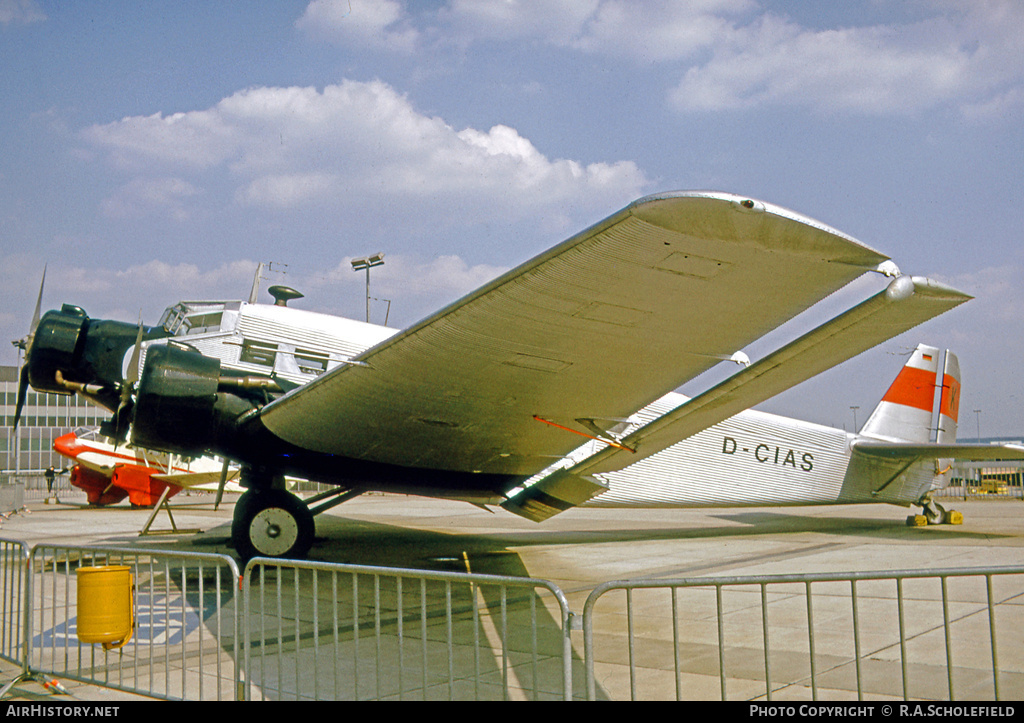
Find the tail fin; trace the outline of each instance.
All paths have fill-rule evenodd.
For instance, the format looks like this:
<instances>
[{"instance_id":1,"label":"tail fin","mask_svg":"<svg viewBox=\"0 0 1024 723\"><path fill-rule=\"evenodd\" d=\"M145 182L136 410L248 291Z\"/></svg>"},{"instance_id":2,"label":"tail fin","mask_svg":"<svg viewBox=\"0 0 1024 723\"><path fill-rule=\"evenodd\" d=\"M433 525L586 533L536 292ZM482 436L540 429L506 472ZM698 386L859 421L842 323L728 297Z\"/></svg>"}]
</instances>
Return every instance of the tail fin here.
<instances>
[{"instance_id":1,"label":"tail fin","mask_svg":"<svg viewBox=\"0 0 1024 723\"><path fill-rule=\"evenodd\" d=\"M961 376L958 359L954 353L947 350L945 358L940 406L938 431L936 442L941 443L952 443L956 441L961 387Z\"/></svg>"},{"instance_id":2,"label":"tail fin","mask_svg":"<svg viewBox=\"0 0 1024 723\"><path fill-rule=\"evenodd\" d=\"M934 401L940 354L937 348L921 344L917 347L861 430L861 435L884 439L921 443L930 443L934 412ZM952 422L952 433L955 438L957 412L959 400L959 371L955 356L951 355L955 372L955 392L951 383L948 411L953 412L945 417ZM946 401L946 389L944 384L942 400Z\"/></svg>"}]
</instances>

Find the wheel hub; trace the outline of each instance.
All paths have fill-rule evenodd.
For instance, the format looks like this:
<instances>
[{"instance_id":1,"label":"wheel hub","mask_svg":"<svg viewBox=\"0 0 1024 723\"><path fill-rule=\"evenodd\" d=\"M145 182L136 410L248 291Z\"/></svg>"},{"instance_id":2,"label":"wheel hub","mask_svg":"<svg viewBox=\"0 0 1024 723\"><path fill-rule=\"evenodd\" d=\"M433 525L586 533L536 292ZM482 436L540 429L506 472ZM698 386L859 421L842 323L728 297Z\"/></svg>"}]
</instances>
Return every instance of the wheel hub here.
<instances>
[{"instance_id":1,"label":"wheel hub","mask_svg":"<svg viewBox=\"0 0 1024 723\"><path fill-rule=\"evenodd\" d=\"M280 507L270 507L260 511L254 516L249 529L251 542L260 555L271 557L283 556L294 546L299 536L299 527L297 522L290 512Z\"/></svg>"}]
</instances>

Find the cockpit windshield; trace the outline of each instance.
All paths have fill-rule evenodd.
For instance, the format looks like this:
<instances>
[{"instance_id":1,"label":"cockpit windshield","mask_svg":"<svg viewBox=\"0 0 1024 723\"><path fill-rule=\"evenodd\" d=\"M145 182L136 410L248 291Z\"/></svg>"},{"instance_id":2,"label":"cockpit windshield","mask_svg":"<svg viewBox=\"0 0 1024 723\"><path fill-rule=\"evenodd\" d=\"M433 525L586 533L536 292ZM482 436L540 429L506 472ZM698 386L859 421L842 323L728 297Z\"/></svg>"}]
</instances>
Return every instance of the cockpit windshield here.
<instances>
[{"instance_id":1,"label":"cockpit windshield","mask_svg":"<svg viewBox=\"0 0 1024 723\"><path fill-rule=\"evenodd\" d=\"M220 330L224 312L240 309L240 302L181 302L166 309L159 324L172 336L180 336L210 332Z\"/></svg>"}]
</instances>

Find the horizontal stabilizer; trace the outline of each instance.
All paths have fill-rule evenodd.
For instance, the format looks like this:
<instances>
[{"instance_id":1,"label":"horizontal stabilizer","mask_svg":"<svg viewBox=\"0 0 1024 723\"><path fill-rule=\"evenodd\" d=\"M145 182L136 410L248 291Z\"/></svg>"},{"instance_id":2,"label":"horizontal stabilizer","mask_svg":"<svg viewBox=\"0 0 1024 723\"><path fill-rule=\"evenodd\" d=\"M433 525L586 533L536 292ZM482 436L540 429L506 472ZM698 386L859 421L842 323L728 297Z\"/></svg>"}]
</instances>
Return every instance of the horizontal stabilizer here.
<instances>
[{"instance_id":1,"label":"horizontal stabilizer","mask_svg":"<svg viewBox=\"0 0 1024 723\"><path fill-rule=\"evenodd\" d=\"M619 470L731 417L928 320L970 299L968 295L927 278L900 276L892 281L886 289L732 376L709 390L687 401L620 440L622 447L607 447L569 468L575 474L595 474Z\"/></svg>"},{"instance_id":2,"label":"horizontal stabilizer","mask_svg":"<svg viewBox=\"0 0 1024 723\"><path fill-rule=\"evenodd\" d=\"M559 513L583 503L607 490L607 486L594 478L573 474L563 469L554 472L536 483L514 495L500 505L505 509L535 522L542 522Z\"/></svg>"},{"instance_id":3,"label":"horizontal stabilizer","mask_svg":"<svg viewBox=\"0 0 1024 723\"><path fill-rule=\"evenodd\" d=\"M966 461L1007 460L1024 460L1024 446L1012 444L977 444L965 443L943 444L939 443L927 444L878 442L859 440L853 444L853 451L877 457L892 459L952 459Z\"/></svg>"}]
</instances>

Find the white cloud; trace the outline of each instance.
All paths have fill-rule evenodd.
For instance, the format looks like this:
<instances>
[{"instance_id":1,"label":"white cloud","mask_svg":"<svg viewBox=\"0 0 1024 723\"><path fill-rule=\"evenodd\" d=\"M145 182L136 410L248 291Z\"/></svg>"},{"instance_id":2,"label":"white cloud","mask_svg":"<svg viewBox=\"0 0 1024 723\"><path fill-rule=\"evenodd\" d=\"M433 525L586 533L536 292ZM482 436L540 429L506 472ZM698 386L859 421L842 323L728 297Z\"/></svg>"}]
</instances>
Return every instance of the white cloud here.
<instances>
[{"instance_id":1,"label":"white cloud","mask_svg":"<svg viewBox=\"0 0 1024 723\"><path fill-rule=\"evenodd\" d=\"M365 46L380 47L397 52L410 52L415 49L419 36L418 31L407 23L404 6L395 0L313 0L296 24L299 29L318 37Z\"/></svg>"},{"instance_id":2,"label":"white cloud","mask_svg":"<svg viewBox=\"0 0 1024 723\"><path fill-rule=\"evenodd\" d=\"M137 218L153 214L163 216L168 216L178 221L185 221L189 216L186 206L187 200L199 193L199 189L190 183L179 178L149 178L141 177L131 181L101 203L101 210L108 218Z\"/></svg>"},{"instance_id":3,"label":"white cloud","mask_svg":"<svg viewBox=\"0 0 1024 723\"><path fill-rule=\"evenodd\" d=\"M715 47L733 32L734 19L748 14L757 7L751 0L709 0L681 3L639 2L632 0L605 0L586 24L579 36L572 42L572 46L589 53L616 56L643 62L660 62L684 60Z\"/></svg>"},{"instance_id":4,"label":"white cloud","mask_svg":"<svg viewBox=\"0 0 1024 723\"><path fill-rule=\"evenodd\" d=\"M92 145L105 149L116 164L129 170L148 170L153 162L179 167L206 168L220 164L237 153L238 144L237 129L223 123L222 113L213 110L165 115L158 113L148 116L127 117L108 124L91 126L82 132L82 137Z\"/></svg>"},{"instance_id":5,"label":"white cloud","mask_svg":"<svg viewBox=\"0 0 1024 723\"><path fill-rule=\"evenodd\" d=\"M392 203L427 199L433 203L457 207L469 217L514 219L565 206L606 210L641 194L648 181L634 163L627 161L585 164L573 160L548 158L512 128L499 125L485 132L470 128L458 132L441 119L420 114L408 99L383 82L345 82L323 88L253 88L233 94L210 109L165 115L138 116L86 129L81 136L118 166L132 173L152 174L164 168L191 183L187 173L222 172L235 184L235 200L250 206L281 209L326 202L355 204L385 197Z\"/></svg>"},{"instance_id":6,"label":"white cloud","mask_svg":"<svg viewBox=\"0 0 1024 723\"><path fill-rule=\"evenodd\" d=\"M806 107L819 111L898 116L939 107L955 107L971 119L993 118L1002 110L1020 108L1020 90L1024 76L1024 5L1017 0L981 0L969 3L939 0L914 6L919 21L820 29L800 25L774 9L774 3L751 0L700 0L672 3L644 0L449 0L439 8L392 0L376 5L353 0L350 14L348 0L318 0L308 7L300 26L316 35L406 51L445 38L460 48L492 42L533 41L618 60L663 66L666 76L680 79L668 93L670 105L683 112L734 110L771 105Z\"/></svg>"},{"instance_id":7,"label":"white cloud","mask_svg":"<svg viewBox=\"0 0 1024 723\"><path fill-rule=\"evenodd\" d=\"M535 38L557 45L571 45L581 34L585 25L593 16L601 3L596 0L450 0L438 15L438 21L466 41L493 40L505 41Z\"/></svg>"},{"instance_id":8,"label":"white cloud","mask_svg":"<svg viewBox=\"0 0 1024 723\"><path fill-rule=\"evenodd\" d=\"M0 24L6 26L12 24L28 24L43 21L48 18L35 0L0 0Z\"/></svg>"},{"instance_id":9,"label":"white cloud","mask_svg":"<svg viewBox=\"0 0 1024 723\"><path fill-rule=\"evenodd\" d=\"M375 293L408 296L438 295L450 299L455 299L476 289L508 270L507 268L486 264L470 265L457 255L441 255L425 261L406 254L386 254L384 266L375 270L372 279ZM337 266L316 283L321 285L352 284L361 286L366 282L363 273L353 273L349 257L344 257ZM312 279L306 283L315 283Z\"/></svg>"},{"instance_id":10,"label":"white cloud","mask_svg":"<svg viewBox=\"0 0 1024 723\"><path fill-rule=\"evenodd\" d=\"M1024 49L1011 39L1024 30L1024 15L1010 12L1009 17L979 11L962 15L952 13L905 26L879 26L816 31L767 14L753 25L733 29L730 37L715 48L714 57L703 65L690 67L669 98L679 110L691 111L745 108L769 104L805 106L824 111L847 111L872 114L903 114L945 105L975 103L1004 92L1005 84L1019 84L1024 77ZM1006 22L1014 27L1015 36L1007 34Z\"/></svg>"},{"instance_id":11,"label":"white cloud","mask_svg":"<svg viewBox=\"0 0 1024 723\"><path fill-rule=\"evenodd\" d=\"M329 198L331 189L337 185L337 180L332 174L310 172L303 173L261 176L236 193L236 200L245 205L269 207L291 208L311 202L321 201Z\"/></svg>"},{"instance_id":12,"label":"white cloud","mask_svg":"<svg viewBox=\"0 0 1024 723\"><path fill-rule=\"evenodd\" d=\"M383 266L374 269L371 279L371 321L383 324L386 314L390 314L389 323L411 324L421 317L436 311L472 292L506 272L509 268L486 264L469 264L459 256L450 254L424 260L408 254L392 254L388 253ZM351 258L346 257L334 268L319 278L292 277L292 281L320 296L327 294L335 295L340 287L358 288L361 299L365 276L363 272L354 273L350 264Z\"/></svg>"}]
</instances>

